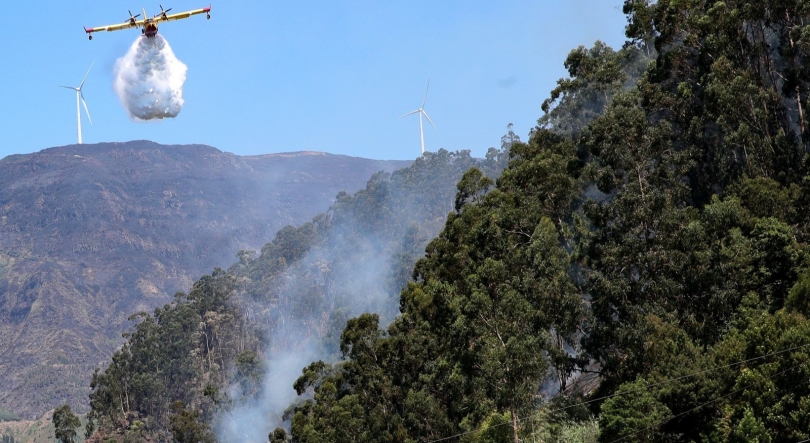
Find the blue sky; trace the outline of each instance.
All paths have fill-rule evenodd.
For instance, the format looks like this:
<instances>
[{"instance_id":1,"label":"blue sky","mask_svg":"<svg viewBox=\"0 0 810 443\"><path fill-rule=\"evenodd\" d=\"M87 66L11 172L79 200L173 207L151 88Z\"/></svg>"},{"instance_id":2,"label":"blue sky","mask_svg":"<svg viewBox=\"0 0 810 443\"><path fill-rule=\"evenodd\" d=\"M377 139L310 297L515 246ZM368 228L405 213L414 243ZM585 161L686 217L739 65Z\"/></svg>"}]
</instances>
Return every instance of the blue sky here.
<instances>
[{"instance_id":1,"label":"blue sky","mask_svg":"<svg viewBox=\"0 0 810 443\"><path fill-rule=\"evenodd\" d=\"M398 117L420 106L428 79L431 87L425 108L439 131L426 125L425 142L427 151L468 149L482 157L489 146L497 146L509 122L523 139L542 113L540 106L558 79L566 74L562 63L568 51L579 45L591 46L598 38L617 48L624 42L621 0L506 0L496 1L444 0L411 0L395 1L233 0L213 3L211 21L202 16L161 25L160 31L189 70L184 90L185 106L177 119L143 123L130 120L112 89L114 63L140 34L135 30L99 34L90 42L81 28L120 23L128 17L127 9L159 13L158 3L87 0L59 1L34 0L6 2L0 12L0 37L4 67L0 72L5 105L0 110L0 157L76 143L75 93L57 86L77 86L92 61L96 61L83 90L94 122L83 121L84 143L113 142L147 139L166 144L205 144L240 155L309 150L379 159L413 159L420 155L418 116ZM161 0L175 12L207 6L206 0Z\"/></svg>"}]
</instances>

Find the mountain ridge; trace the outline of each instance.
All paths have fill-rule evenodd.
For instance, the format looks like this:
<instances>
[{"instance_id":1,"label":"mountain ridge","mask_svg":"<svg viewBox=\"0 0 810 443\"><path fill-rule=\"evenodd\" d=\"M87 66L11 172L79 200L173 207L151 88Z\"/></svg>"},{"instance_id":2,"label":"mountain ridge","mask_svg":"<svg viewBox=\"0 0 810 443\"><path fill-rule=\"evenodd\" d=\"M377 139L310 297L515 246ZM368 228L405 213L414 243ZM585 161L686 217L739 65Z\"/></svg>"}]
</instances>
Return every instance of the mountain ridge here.
<instances>
[{"instance_id":1,"label":"mountain ridge","mask_svg":"<svg viewBox=\"0 0 810 443\"><path fill-rule=\"evenodd\" d=\"M132 312L148 311L169 301L174 292L187 289L196 278L217 266L229 266L240 249L257 249L285 225L302 223L329 207L338 192L359 190L373 172L394 170L410 162L371 160L309 151L243 157L203 145L162 145L148 141L59 146L30 154L8 156L0 160L0 372L11 376L0 379L0 405L24 417L33 418L61 403L69 403L78 411L84 410L88 381L94 367L109 357L129 323L127 319Z\"/></svg>"}]
</instances>

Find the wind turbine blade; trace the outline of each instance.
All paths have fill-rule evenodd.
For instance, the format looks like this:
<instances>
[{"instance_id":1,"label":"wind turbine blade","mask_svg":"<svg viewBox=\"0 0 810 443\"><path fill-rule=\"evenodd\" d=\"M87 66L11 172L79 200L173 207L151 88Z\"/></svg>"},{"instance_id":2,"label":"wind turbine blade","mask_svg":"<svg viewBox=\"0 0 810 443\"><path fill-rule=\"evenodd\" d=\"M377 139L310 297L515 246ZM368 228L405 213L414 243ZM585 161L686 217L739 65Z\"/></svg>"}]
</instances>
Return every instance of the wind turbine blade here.
<instances>
[{"instance_id":1,"label":"wind turbine blade","mask_svg":"<svg viewBox=\"0 0 810 443\"><path fill-rule=\"evenodd\" d=\"M95 62L95 60L91 65L91 66L88 70L81 84L78 89L81 90L82 87L85 82L87 77Z\"/></svg>"},{"instance_id":2,"label":"wind turbine blade","mask_svg":"<svg viewBox=\"0 0 810 443\"><path fill-rule=\"evenodd\" d=\"M60 87L73 90L77 90L78 89L74 87L64 86L60 86Z\"/></svg>"},{"instance_id":3,"label":"wind turbine blade","mask_svg":"<svg viewBox=\"0 0 810 443\"><path fill-rule=\"evenodd\" d=\"M421 111L421 109L418 109L411 112L405 114L401 116L400 117L400 118L417 113Z\"/></svg>"},{"instance_id":4,"label":"wind turbine blade","mask_svg":"<svg viewBox=\"0 0 810 443\"><path fill-rule=\"evenodd\" d=\"M438 130L435 126L426 112L427 111L422 110L421 111L430 123L434 128L434 129L438 131Z\"/></svg>"},{"instance_id":5,"label":"wind turbine blade","mask_svg":"<svg viewBox=\"0 0 810 443\"><path fill-rule=\"evenodd\" d=\"M428 80L428 82L425 95L423 101L421 108L424 108L426 101L428 93L430 80Z\"/></svg>"},{"instance_id":6,"label":"wind turbine blade","mask_svg":"<svg viewBox=\"0 0 810 443\"><path fill-rule=\"evenodd\" d=\"M81 101L84 106L84 108L88 117L88 119L92 125L92 120L90 116L88 107L82 93L80 91Z\"/></svg>"}]
</instances>

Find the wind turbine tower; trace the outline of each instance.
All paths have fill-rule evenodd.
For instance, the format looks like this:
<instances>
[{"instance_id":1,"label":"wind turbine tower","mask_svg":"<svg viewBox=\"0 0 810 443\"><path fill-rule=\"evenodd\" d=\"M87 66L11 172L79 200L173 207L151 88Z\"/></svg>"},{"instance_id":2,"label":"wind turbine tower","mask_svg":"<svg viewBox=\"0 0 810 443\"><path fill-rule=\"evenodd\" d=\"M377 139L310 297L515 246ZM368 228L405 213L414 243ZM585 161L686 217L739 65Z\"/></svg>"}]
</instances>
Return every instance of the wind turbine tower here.
<instances>
[{"instance_id":1,"label":"wind turbine tower","mask_svg":"<svg viewBox=\"0 0 810 443\"><path fill-rule=\"evenodd\" d=\"M75 87L61 86L61 87L74 90L76 91L77 109L77 117L78 139L78 144L82 144L82 135L80 107L80 101L82 105L83 104L87 115L90 122L92 125L92 122L86 102L83 96L82 89L88 75L93 66L94 62L93 63L87 72L79 87Z\"/></svg>"},{"instance_id":2,"label":"wind turbine tower","mask_svg":"<svg viewBox=\"0 0 810 443\"><path fill-rule=\"evenodd\" d=\"M421 107L413 111L403 115L399 118L414 114L419 113L420 132L421 148L421 152L423 155L425 151L424 136L422 116L426 118L434 128L436 131L437 129L433 123L424 109L428 92L429 86L429 80Z\"/></svg>"}]
</instances>

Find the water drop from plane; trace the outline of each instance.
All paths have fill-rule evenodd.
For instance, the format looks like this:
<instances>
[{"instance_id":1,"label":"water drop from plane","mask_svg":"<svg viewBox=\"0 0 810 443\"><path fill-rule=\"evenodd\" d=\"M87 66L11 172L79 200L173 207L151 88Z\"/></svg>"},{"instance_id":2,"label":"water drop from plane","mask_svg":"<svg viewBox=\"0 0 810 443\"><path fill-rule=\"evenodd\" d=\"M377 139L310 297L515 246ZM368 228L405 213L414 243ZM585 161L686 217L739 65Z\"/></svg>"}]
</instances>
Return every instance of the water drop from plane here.
<instances>
[{"instance_id":1,"label":"water drop from plane","mask_svg":"<svg viewBox=\"0 0 810 443\"><path fill-rule=\"evenodd\" d=\"M129 116L135 120L145 121L176 117L182 109L184 102L182 89L186 78L187 66L177 59L165 38L159 34L150 38L143 36L138 37L125 56L117 60L114 70L115 77L114 88Z\"/></svg>"}]
</instances>

